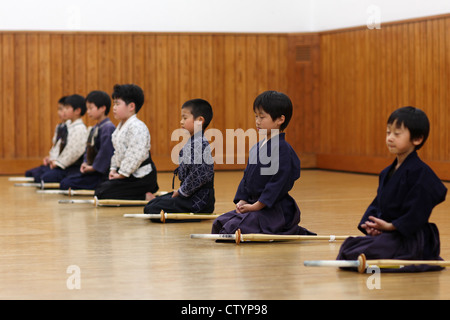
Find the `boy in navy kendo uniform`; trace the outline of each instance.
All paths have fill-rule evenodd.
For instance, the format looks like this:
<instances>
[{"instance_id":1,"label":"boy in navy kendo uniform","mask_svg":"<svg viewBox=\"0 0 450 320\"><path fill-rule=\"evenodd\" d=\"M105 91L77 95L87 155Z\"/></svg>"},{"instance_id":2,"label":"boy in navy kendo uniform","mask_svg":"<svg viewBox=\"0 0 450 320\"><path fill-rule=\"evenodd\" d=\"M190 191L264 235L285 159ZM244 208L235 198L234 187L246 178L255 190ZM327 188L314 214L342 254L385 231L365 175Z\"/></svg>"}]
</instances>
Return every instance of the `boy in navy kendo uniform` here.
<instances>
[{"instance_id":1,"label":"boy in navy kendo uniform","mask_svg":"<svg viewBox=\"0 0 450 320\"><path fill-rule=\"evenodd\" d=\"M213 116L212 106L206 100L200 99L193 99L184 103L181 109L181 127L189 132L190 137L179 153L179 165L173 174L178 176L181 182L178 189L168 194L154 198L144 207L144 213L152 214L158 214L161 210L171 213L183 213L187 212L200 213L213 213L215 204L214 185L214 164L210 146L208 141L204 136L204 131L209 124ZM199 126L196 132L196 121Z\"/></svg>"},{"instance_id":2,"label":"boy in navy kendo uniform","mask_svg":"<svg viewBox=\"0 0 450 320\"><path fill-rule=\"evenodd\" d=\"M108 116L111 105L111 99L106 92L96 90L89 93L86 98L87 115L97 122L90 130L86 145L86 150L84 156L84 160L80 167L79 172L68 176L60 182L60 189L65 190L70 189L80 189L93 190L102 182L108 179L110 164L114 150L111 139L111 136L115 129L115 125L110 120Z\"/></svg>"},{"instance_id":3,"label":"boy in navy kendo uniform","mask_svg":"<svg viewBox=\"0 0 450 320\"><path fill-rule=\"evenodd\" d=\"M244 233L311 235L315 234L300 226L300 211L295 200L288 193L293 187L295 182L300 176L300 161L294 150L286 140L284 130L287 126L292 116L293 108L292 103L288 96L280 92L272 91L265 91L255 99L253 106L256 118L256 127L261 135L265 135L265 139L259 142L251 148L247 165L242 179L238 187L234 200L237 209L220 215L213 223L212 233L234 234L239 228Z\"/></svg>"},{"instance_id":4,"label":"boy in navy kendo uniform","mask_svg":"<svg viewBox=\"0 0 450 320\"><path fill-rule=\"evenodd\" d=\"M358 225L358 229L367 236L351 237L345 240L340 249L337 260L356 260L360 254L364 253L367 259L440 260L440 241L438 227L429 221L433 208L445 200L447 189L429 166L420 159L417 152L424 144L429 134L430 125L427 116L422 110L412 107L403 107L393 112L387 122L387 128L386 143L389 151L397 157L393 163L382 171L379 176L379 184L376 197L367 209ZM438 270L443 268L434 266L419 265L395 269L382 269L382 271L416 272Z\"/></svg>"}]
</instances>

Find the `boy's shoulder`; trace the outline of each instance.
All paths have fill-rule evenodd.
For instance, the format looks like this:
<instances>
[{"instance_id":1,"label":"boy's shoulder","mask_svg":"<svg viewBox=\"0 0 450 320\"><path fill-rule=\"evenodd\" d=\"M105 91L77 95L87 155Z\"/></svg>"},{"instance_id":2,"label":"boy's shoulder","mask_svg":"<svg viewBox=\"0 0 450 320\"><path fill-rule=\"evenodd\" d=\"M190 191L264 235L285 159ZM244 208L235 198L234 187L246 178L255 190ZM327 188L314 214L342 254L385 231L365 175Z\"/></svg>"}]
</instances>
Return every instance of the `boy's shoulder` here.
<instances>
[{"instance_id":1,"label":"boy's shoulder","mask_svg":"<svg viewBox=\"0 0 450 320\"><path fill-rule=\"evenodd\" d=\"M289 142L285 140L285 134L283 133L281 133L275 143L272 142L272 146L278 146L280 153L292 153L296 155L297 156L296 152Z\"/></svg>"},{"instance_id":2,"label":"boy's shoulder","mask_svg":"<svg viewBox=\"0 0 450 320\"><path fill-rule=\"evenodd\" d=\"M196 134L188 138L184 146L189 145L195 146L196 144L209 145L209 141L208 140L203 134Z\"/></svg>"},{"instance_id":3,"label":"boy's shoulder","mask_svg":"<svg viewBox=\"0 0 450 320\"><path fill-rule=\"evenodd\" d=\"M423 161L417 156L417 157L413 159L408 177L409 182L412 184L417 184L421 185L421 189L438 203L444 201L447 191L447 187L443 184L441 179L437 175L430 166Z\"/></svg>"},{"instance_id":4,"label":"boy's shoulder","mask_svg":"<svg viewBox=\"0 0 450 320\"><path fill-rule=\"evenodd\" d=\"M425 171L434 173L430 166L423 161L418 155L417 152L414 152L407 157L407 161L404 162L405 168L409 170L410 171Z\"/></svg>"},{"instance_id":5,"label":"boy's shoulder","mask_svg":"<svg viewBox=\"0 0 450 320\"><path fill-rule=\"evenodd\" d=\"M194 156L195 153L199 152L203 153L204 156L209 156L213 153L212 152L209 141L208 140L204 135L198 136L193 135L189 138L183 146L182 149L186 153L188 149L193 150L193 152L189 151L190 156Z\"/></svg>"},{"instance_id":6,"label":"boy's shoulder","mask_svg":"<svg viewBox=\"0 0 450 320\"><path fill-rule=\"evenodd\" d=\"M74 121L69 123L67 126L69 130L72 129L86 129L87 131L87 128L82 118L80 118Z\"/></svg>"},{"instance_id":7,"label":"boy's shoulder","mask_svg":"<svg viewBox=\"0 0 450 320\"><path fill-rule=\"evenodd\" d=\"M407 178L411 183L418 183L428 185L443 185L440 178L436 174L431 167L427 164L418 156L416 152L412 153L414 154L409 155L402 165L404 166L403 171Z\"/></svg>"},{"instance_id":8,"label":"boy's shoulder","mask_svg":"<svg viewBox=\"0 0 450 320\"><path fill-rule=\"evenodd\" d=\"M103 129L106 128L104 129L109 129L113 128L115 129L116 127L112 121L108 118L102 121L102 122L98 124L99 128Z\"/></svg>"},{"instance_id":9,"label":"boy's shoulder","mask_svg":"<svg viewBox=\"0 0 450 320\"><path fill-rule=\"evenodd\" d=\"M128 119L124 126L122 126L122 130L123 128L127 128L126 130L132 131L133 133L136 132L137 134L142 133L148 133L149 131L147 125L141 120L135 116L131 117L133 118Z\"/></svg>"}]
</instances>

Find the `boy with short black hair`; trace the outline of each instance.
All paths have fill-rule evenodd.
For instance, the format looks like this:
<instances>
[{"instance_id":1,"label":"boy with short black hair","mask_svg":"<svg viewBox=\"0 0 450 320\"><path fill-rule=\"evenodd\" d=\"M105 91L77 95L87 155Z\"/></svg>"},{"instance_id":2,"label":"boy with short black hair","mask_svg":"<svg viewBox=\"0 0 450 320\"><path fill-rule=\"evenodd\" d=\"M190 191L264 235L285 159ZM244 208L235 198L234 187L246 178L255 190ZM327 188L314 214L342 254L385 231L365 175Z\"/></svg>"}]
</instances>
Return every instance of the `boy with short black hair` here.
<instances>
[{"instance_id":1,"label":"boy with short black hair","mask_svg":"<svg viewBox=\"0 0 450 320\"><path fill-rule=\"evenodd\" d=\"M287 126L292 116L293 107L290 98L283 93L275 91L267 91L260 94L254 101L253 108L256 120L256 128L266 138L252 147L249 153L249 159L242 179L238 187L234 200L237 209L220 215L213 223L212 233L234 234L239 228L244 233L311 235L315 234L300 226L300 211L295 200L288 193L293 187L295 182L300 176L300 161L294 150L285 139L284 130Z\"/></svg>"},{"instance_id":2,"label":"boy with short black hair","mask_svg":"<svg viewBox=\"0 0 450 320\"><path fill-rule=\"evenodd\" d=\"M189 132L190 138L180 151L179 156L179 165L173 174L178 176L181 182L179 188L173 192L167 194L150 200L144 209L144 213L152 214L153 213L158 214L161 210L171 213L182 213L186 212L201 213L213 213L215 203L214 186L214 165L210 147L208 140L204 137L203 132L209 124L213 116L212 106L206 100L200 99L192 99L184 103L181 109L181 127ZM201 124L201 128L197 129L194 123Z\"/></svg>"},{"instance_id":3,"label":"boy with short black hair","mask_svg":"<svg viewBox=\"0 0 450 320\"><path fill-rule=\"evenodd\" d=\"M144 102L144 95L143 91L139 86L132 84L126 84L122 85L116 84L112 95L113 103L113 112L116 119L120 120L119 124L112 135L112 141L114 149L114 153L111 159L111 163L109 175L109 180L104 182L97 187L95 191L95 196L99 199L112 199L145 200L147 193L155 193L159 188L157 182L157 173L156 168L151 158L150 147L150 134L146 124L137 118L137 113L141 108Z\"/></svg>"},{"instance_id":4,"label":"boy with short black hair","mask_svg":"<svg viewBox=\"0 0 450 320\"><path fill-rule=\"evenodd\" d=\"M79 189L94 190L100 182L107 181L109 171L111 158L114 151L111 140L111 136L115 129L114 125L110 120L108 116L111 105L111 99L106 92L96 90L89 93L86 98L87 115L97 123L90 129L85 152L83 164L81 164L80 171L73 175L68 176L60 182L60 189L66 190L70 188L73 189Z\"/></svg>"},{"instance_id":5,"label":"boy with short black hair","mask_svg":"<svg viewBox=\"0 0 450 320\"><path fill-rule=\"evenodd\" d=\"M56 159L63 149L62 142L67 140L67 126L70 122L70 120L67 120L64 110L64 102L67 96L62 96L58 101L58 109L57 113L60 120L55 129L54 134L52 140L52 146L47 156L43 158L42 165L28 170L25 172L25 176L34 178L34 181L38 183L41 182L41 176L46 172L50 170L50 161Z\"/></svg>"},{"instance_id":6,"label":"boy with short black hair","mask_svg":"<svg viewBox=\"0 0 450 320\"><path fill-rule=\"evenodd\" d=\"M82 162L87 136L87 129L81 117L86 113L85 99L82 95L74 94L67 97L64 101L64 111L66 119L71 121L67 126L67 140L61 139L61 150L62 150L56 158L50 161L49 165L51 169L40 177L43 182L59 182L67 176L77 172Z\"/></svg>"},{"instance_id":7,"label":"boy with short black hair","mask_svg":"<svg viewBox=\"0 0 450 320\"><path fill-rule=\"evenodd\" d=\"M388 119L387 126L386 144L389 151L396 156L394 162L380 173L377 195L367 209L358 225L358 229L367 236L350 237L343 242L337 260L356 260L360 254L364 253L367 259L440 260L440 241L438 227L429 221L433 208L445 200L447 189L429 166L420 159L417 152L424 144L428 137L430 126L428 118L422 110L409 106L395 110ZM383 269L383 271L416 272L439 270L443 268L425 265L406 266L400 269Z\"/></svg>"}]
</instances>

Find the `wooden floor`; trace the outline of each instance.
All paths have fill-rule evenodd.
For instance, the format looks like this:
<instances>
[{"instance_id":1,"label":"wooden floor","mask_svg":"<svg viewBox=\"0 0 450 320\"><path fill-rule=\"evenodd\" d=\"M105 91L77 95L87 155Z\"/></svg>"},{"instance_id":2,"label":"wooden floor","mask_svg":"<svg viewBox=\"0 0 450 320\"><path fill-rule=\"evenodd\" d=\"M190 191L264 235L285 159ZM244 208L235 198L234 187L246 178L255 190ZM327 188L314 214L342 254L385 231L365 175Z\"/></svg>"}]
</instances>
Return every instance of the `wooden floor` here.
<instances>
[{"instance_id":1,"label":"wooden floor","mask_svg":"<svg viewBox=\"0 0 450 320\"><path fill-rule=\"evenodd\" d=\"M306 299L450 299L450 270L418 274L382 274L380 278L381 289L368 289L367 282L370 275L343 271L333 268L316 268L303 266L304 260L335 259L341 242L330 243L326 241L258 243L217 243L211 240L190 239L190 233L210 233L211 221L162 224L134 218L124 218L123 213L142 213L142 207L96 207L90 204L60 204L57 200L69 198L63 195L37 194L34 188L17 187L4 176L0 180L0 192L2 200L0 231L0 299L166 299L170 300L263 299L289 300ZM302 212L301 225L319 234L359 235L356 225L365 209L376 193L377 176L310 170L302 170L302 176L291 193L297 201ZM216 211L220 213L233 209L232 199L243 172L217 172L215 181L216 189ZM450 259L450 202L446 201L435 209L431 220L437 224L441 233L441 251L443 259ZM170 173L160 173L159 178L160 190L170 190L172 177ZM76 272L72 273L70 266L79 268L80 289L69 289Z\"/></svg>"}]
</instances>

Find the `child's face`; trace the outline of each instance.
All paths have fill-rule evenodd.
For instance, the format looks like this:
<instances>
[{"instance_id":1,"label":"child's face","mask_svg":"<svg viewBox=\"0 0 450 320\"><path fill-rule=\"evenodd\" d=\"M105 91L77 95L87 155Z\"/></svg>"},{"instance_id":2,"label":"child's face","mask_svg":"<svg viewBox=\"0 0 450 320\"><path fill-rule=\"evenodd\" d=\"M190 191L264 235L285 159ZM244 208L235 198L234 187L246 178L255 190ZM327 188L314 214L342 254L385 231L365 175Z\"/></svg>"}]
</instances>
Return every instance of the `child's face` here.
<instances>
[{"instance_id":1,"label":"child's face","mask_svg":"<svg viewBox=\"0 0 450 320\"><path fill-rule=\"evenodd\" d=\"M126 120L134 114L135 114L134 110L134 103L126 104L126 102L119 98L120 99L114 99L113 104L113 112L115 119L122 121L122 120Z\"/></svg>"},{"instance_id":2,"label":"child's face","mask_svg":"<svg viewBox=\"0 0 450 320\"><path fill-rule=\"evenodd\" d=\"M87 112L88 116L92 119L95 120L99 120L104 114L104 109L106 108L102 107L98 108L94 103L90 102L86 102Z\"/></svg>"},{"instance_id":3,"label":"child's face","mask_svg":"<svg viewBox=\"0 0 450 320\"><path fill-rule=\"evenodd\" d=\"M182 128L188 130L191 135L192 135L197 131L201 131L202 127L202 122L199 117L195 120L190 108L182 108L181 111L181 117L180 124Z\"/></svg>"},{"instance_id":4,"label":"child's face","mask_svg":"<svg viewBox=\"0 0 450 320\"><path fill-rule=\"evenodd\" d=\"M263 135L263 134L267 133L267 137L270 138L271 132L271 130L279 130L281 125L284 121L284 116L281 117L273 120L270 114L265 112L262 108L258 108L260 109L255 109L255 121L256 127L258 132ZM265 129L266 131L262 131L260 130Z\"/></svg>"},{"instance_id":5,"label":"child's face","mask_svg":"<svg viewBox=\"0 0 450 320\"><path fill-rule=\"evenodd\" d=\"M74 121L78 119L79 118L80 110L81 109L74 110L74 108L70 105L64 105L63 111L65 120L69 120Z\"/></svg>"},{"instance_id":6,"label":"child's face","mask_svg":"<svg viewBox=\"0 0 450 320\"><path fill-rule=\"evenodd\" d=\"M64 121L68 119L66 117L65 114L64 105L62 104L58 104L58 109L57 113L60 120L60 121Z\"/></svg>"},{"instance_id":7,"label":"child's face","mask_svg":"<svg viewBox=\"0 0 450 320\"><path fill-rule=\"evenodd\" d=\"M421 143L422 139L415 139L411 140L410 132L408 128L407 129L402 123L402 127L397 127L396 121L395 122L387 125L386 140L386 144L390 152L398 156L408 154L415 150L415 147Z\"/></svg>"}]
</instances>

